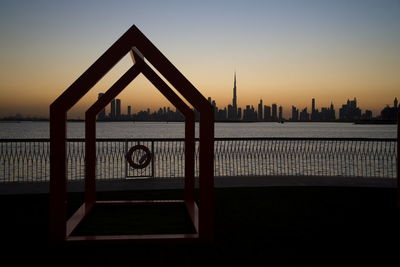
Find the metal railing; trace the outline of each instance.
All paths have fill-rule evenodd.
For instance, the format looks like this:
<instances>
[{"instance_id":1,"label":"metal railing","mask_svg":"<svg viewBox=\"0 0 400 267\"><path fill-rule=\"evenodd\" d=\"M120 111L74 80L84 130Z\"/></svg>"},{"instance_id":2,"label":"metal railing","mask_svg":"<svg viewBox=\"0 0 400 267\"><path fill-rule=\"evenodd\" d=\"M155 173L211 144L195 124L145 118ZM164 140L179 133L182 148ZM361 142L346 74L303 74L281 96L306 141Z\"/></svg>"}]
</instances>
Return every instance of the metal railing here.
<instances>
[{"instance_id":1,"label":"metal railing","mask_svg":"<svg viewBox=\"0 0 400 267\"><path fill-rule=\"evenodd\" d=\"M216 138L214 146L214 176L275 176L280 175L311 176L381 177L386 178L396 178L396 139L314 138ZM184 177L184 139L98 139L96 147L97 151L97 162L96 171L97 179L122 179L138 177ZM50 148L48 139L1 139L0 144L0 182L45 181L49 181L49 154ZM67 139L67 167L69 180L78 180L84 178L85 149L84 139ZM151 164L143 169L132 169L126 161L125 155L130 148L136 144L141 144L149 148L153 156ZM198 142L196 142L196 154L195 175L198 176Z\"/></svg>"}]
</instances>

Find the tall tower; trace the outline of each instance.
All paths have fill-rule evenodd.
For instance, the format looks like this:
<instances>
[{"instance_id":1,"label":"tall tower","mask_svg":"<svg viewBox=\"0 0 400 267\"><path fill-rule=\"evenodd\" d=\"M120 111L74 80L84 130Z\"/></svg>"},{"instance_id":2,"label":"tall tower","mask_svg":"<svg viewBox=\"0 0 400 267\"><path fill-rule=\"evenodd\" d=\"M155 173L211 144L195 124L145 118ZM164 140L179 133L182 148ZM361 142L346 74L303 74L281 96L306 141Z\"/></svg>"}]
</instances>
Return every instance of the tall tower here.
<instances>
[{"instance_id":1,"label":"tall tower","mask_svg":"<svg viewBox=\"0 0 400 267\"><path fill-rule=\"evenodd\" d=\"M113 119L115 119L116 115L116 100L114 97L111 102L110 118Z\"/></svg>"},{"instance_id":2,"label":"tall tower","mask_svg":"<svg viewBox=\"0 0 400 267\"><path fill-rule=\"evenodd\" d=\"M260 101L258 105L258 109L257 116L258 121L262 121L263 117L263 102L261 98Z\"/></svg>"},{"instance_id":3,"label":"tall tower","mask_svg":"<svg viewBox=\"0 0 400 267\"><path fill-rule=\"evenodd\" d=\"M121 115L121 101L120 99L116 99L116 103L115 116L117 119L120 119Z\"/></svg>"},{"instance_id":4,"label":"tall tower","mask_svg":"<svg viewBox=\"0 0 400 267\"><path fill-rule=\"evenodd\" d=\"M277 113L277 104L273 103L275 104L272 104L272 119L273 121L277 121L278 120Z\"/></svg>"},{"instance_id":5,"label":"tall tower","mask_svg":"<svg viewBox=\"0 0 400 267\"><path fill-rule=\"evenodd\" d=\"M233 116L234 120L236 120L238 116L237 115L237 97L236 90L237 92L236 83L236 71L235 71L234 75L234 79L233 96L232 104L233 108Z\"/></svg>"},{"instance_id":6,"label":"tall tower","mask_svg":"<svg viewBox=\"0 0 400 267\"><path fill-rule=\"evenodd\" d=\"M311 121L316 121L319 119L317 118L318 116L317 112L318 113L316 109L315 99L313 98L312 97L312 102L311 117Z\"/></svg>"},{"instance_id":7,"label":"tall tower","mask_svg":"<svg viewBox=\"0 0 400 267\"><path fill-rule=\"evenodd\" d=\"M312 98L312 114L315 113L315 100L316 99Z\"/></svg>"}]
</instances>

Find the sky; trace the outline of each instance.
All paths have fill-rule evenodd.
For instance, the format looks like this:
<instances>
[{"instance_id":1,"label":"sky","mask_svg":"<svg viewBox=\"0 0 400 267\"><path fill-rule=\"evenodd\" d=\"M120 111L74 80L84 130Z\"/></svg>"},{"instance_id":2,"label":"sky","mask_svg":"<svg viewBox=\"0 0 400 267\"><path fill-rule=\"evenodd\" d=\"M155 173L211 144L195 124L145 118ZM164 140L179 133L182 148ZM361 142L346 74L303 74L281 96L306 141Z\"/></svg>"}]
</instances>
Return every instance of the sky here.
<instances>
[{"instance_id":1,"label":"sky","mask_svg":"<svg viewBox=\"0 0 400 267\"><path fill-rule=\"evenodd\" d=\"M400 97L400 0L343 0L217 1L167 1L100 1L41 1L0 0L0 117L17 114L44 117L48 117L49 105L65 90L134 23L192 83L206 97L212 97L220 108L232 102L233 74L237 73L238 106L252 105L256 106L261 98L266 106L275 103L284 107L284 116L289 117L292 104L300 109L311 108L311 99L315 97L317 108L329 106L332 101L337 111L348 99L357 98L361 110L370 109L376 116L387 104L392 105L394 97ZM126 114L126 105L132 105L133 112L149 108L153 110L169 104L143 76L139 76L120 95L122 102L122 112ZM70 118L83 118L84 111L93 103L99 93L107 90L133 63L128 55L68 112Z\"/></svg>"}]
</instances>

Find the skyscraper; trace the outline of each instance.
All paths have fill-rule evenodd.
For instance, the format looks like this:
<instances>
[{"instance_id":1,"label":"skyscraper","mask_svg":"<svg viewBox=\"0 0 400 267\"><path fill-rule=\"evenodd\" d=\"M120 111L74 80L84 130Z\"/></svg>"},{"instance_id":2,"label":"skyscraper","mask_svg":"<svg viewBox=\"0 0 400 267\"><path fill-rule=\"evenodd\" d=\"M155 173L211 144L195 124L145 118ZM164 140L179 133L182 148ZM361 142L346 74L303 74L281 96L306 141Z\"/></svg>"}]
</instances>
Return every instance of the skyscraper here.
<instances>
[{"instance_id":1,"label":"skyscraper","mask_svg":"<svg viewBox=\"0 0 400 267\"><path fill-rule=\"evenodd\" d=\"M307 108L304 108L300 113L300 121L309 121L309 115L307 111Z\"/></svg>"},{"instance_id":2,"label":"skyscraper","mask_svg":"<svg viewBox=\"0 0 400 267\"><path fill-rule=\"evenodd\" d=\"M277 116L277 104L273 103L275 104L272 104L272 119L273 121L277 121L278 117Z\"/></svg>"},{"instance_id":3,"label":"skyscraper","mask_svg":"<svg viewBox=\"0 0 400 267\"><path fill-rule=\"evenodd\" d=\"M298 121L299 119L299 110L294 106L292 106L292 116L291 120L294 121Z\"/></svg>"},{"instance_id":4,"label":"skyscraper","mask_svg":"<svg viewBox=\"0 0 400 267\"><path fill-rule=\"evenodd\" d=\"M269 106L264 105L264 120L267 121L271 121L271 107Z\"/></svg>"},{"instance_id":5,"label":"skyscraper","mask_svg":"<svg viewBox=\"0 0 400 267\"><path fill-rule=\"evenodd\" d=\"M118 119L122 118L121 117L121 101L120 99L116 99L116 104L115 117Z\"/></svg>"},{"instance_id":6,"label":"skyscraper","mask_svg":"<svg viewBox=\"0 0 400 267\"><path fill-rule=\"evenodd\" d=\"M316 99L312 98L312 110L311 108L312 115L315 111L315 100Z\"/></svg>"},{"instance_id":7,"label":"skyscraper","mask_svg":"<svg viewBox=\"0 0 400 267\"><path fill-rule=\"evenodd\" d=\"M232 102L233 114L233 119L236 120L238 116L237 115L237 96L236 79L236 71L234 74L234 79L233 96Z\"/></svg>"},{"instance_id":8,"label":"skyscraper","mask_svg":"<svg viewBox=\"0 0 400 267\"><path fill-rule=\"evenodd\" d=\"M315 104L315 100L316 99L312 98L312 102L311 115L311 121L316 121L318 120L317 116L318 118L318 113L317 115L318 112L315 107L316 106Z\"/></svg>"},{"instance_id":9,"label":"skyscraper","mask_svg":"<svg viewBox=\"0 0 400 267\"><path fill-rule=\"evenodd\" d=\"M258 105L258 111L257 115L258 117L257 116L258 121L262 121L263 117L263 102L261 98L260 101Z\"/></svg>"},{"instance_id":10,"label":"skyscraper","mask_svg":"<svg viewBox=\"0 0 400 267\"><path fill-rule=\"evenodd\" d=\"M110 116L109 116L111 119L115 119L116 115L116 100L114 97L111 102L111 105Z\"/></svg>"},{"instance_id":11,"label":"skyscraper","mask_svg":"<svg viewBox=\"0 0 400 267\"><path fill-rule=\"evenodd\" d=\"M343 104L342 106L343 107L339 109L339 119L343 121L349 121L358 120L361 116L361 111L357 106L357 101L355 97L353 101L347 100L347 104Z\"/></svg>"}]
</instances>

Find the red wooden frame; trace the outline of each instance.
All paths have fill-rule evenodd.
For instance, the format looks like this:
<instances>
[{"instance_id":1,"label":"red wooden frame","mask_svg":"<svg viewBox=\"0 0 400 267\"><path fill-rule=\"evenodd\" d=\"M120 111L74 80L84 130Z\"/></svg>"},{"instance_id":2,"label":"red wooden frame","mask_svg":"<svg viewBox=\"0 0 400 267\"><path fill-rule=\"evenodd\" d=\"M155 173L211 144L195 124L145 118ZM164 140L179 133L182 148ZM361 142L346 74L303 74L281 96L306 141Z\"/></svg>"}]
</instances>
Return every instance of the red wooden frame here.
<instances>
[{"instance_id":1,"label":"red wooden frame","mask_svg":"<svg viewBox=\"0 0 400 267\"><path fill-rule=\"evenodd\" d=\"M69 241L120 242L180 242L195 241L208 242L212 241L214 217L213 177L214 121L212 107L204 97L140 31L134 25L121 37L59 97L50 106L50 240L54 243ZM95 169L96 165L96 133L95 128L96 114L141 73L185 116L185 187L183 200L147 201L96 201L96 193ZM196 230L196 234L166 235L139 235L97 236L71 236L72 231L89 212L94 205L141 205L145 204L162 205L171 203L184 203ZM67 222L66 215L66 123L66 113L81 98L124 56L129 52L132 54L134 65L99 99L85 112L85 199L84 203ZM200 128L199 137L200 141L199 184L199 208L194 199L194 184L195 120L193 111L146 63L144 59L148 60L152 65L192 106L200 112Z\"/></svg>"}]
</instances>

